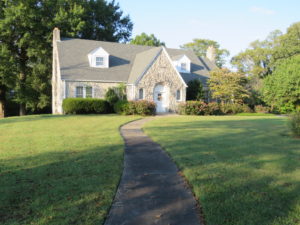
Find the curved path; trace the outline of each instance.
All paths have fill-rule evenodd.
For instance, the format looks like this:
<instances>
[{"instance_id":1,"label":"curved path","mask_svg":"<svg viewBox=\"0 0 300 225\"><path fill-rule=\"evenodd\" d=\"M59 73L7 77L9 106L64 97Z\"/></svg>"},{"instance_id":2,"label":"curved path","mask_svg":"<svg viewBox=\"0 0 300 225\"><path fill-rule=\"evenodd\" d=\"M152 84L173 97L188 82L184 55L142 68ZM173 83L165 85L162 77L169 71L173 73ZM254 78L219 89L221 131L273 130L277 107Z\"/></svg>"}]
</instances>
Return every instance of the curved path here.
<instances>
[{"instance_id":1,"label":"curved path","mask_svg":"<svg viewBox=\"0 0 300 225\"><path fill-rule=\"evenodd\" d=\"M141 128L145 122L155 119L152 117L135 121L122 126L121 133L125 141L125 147L124 170L115 198L107 219L104 225L152 225L156 224L163 225L198 225L200 224L197 212L196 202L191 192L180 175L178 175L178 169L174 163L159 145L151 140L148 136L144 134Z\"/></svg>"}]
</instances>

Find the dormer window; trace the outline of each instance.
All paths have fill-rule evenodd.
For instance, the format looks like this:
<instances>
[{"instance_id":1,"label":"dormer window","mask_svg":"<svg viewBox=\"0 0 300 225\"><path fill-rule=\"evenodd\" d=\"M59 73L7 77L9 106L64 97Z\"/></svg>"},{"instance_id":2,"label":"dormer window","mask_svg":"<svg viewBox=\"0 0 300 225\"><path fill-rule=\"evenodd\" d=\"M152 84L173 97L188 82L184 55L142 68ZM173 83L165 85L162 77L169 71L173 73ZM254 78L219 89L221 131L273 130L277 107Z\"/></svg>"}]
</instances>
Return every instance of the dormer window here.
<instances>
[{"instance_id":1,"label":"dormer window","mask_svg":"<svg viewBox=\"0 0 300 225\"><path fill-rule=\"evenodd\" d=\"M173 64L176 68L179 71L177 72L186 73L190 73L191 69L191 60L185 55L177 55L172 58L173 60Z\"/></svg>"},{"instance_id":2,"label":"dormer window","mask_svg":"<svg viewBox=\"0 0 300 225\"><path fill-rule=\"evenodd\" d=\"M101 47L100 47L93 50L88 54L88 58L90 67L103 68L109 68L109 54Z\"/></svg>"},{"instance_id":3,"label":"dormer window","mask_svg":"<svg viewBox=\"0 0 300 225\"><path fill-rule=\"evenodd\" d=\"M102 57L96 56L95 59L96 65L97 67L105 65L104 64L104 57Z\"/></svg>"}]
</instances>

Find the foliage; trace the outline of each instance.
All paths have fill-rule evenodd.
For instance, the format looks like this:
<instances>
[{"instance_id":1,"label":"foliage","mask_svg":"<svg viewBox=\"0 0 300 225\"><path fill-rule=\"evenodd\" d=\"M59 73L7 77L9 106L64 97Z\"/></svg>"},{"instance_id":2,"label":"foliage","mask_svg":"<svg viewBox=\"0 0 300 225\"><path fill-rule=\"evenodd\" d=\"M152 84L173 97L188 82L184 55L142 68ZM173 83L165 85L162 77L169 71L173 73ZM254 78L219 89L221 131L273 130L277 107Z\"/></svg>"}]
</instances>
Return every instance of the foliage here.
<instances>
[{"instance_id":1,"label":"foliage","mask_svg":"<svg viewBox=\"0 0 300 225\"><path fill-rule=\"evenodd\" d=\"M224 113L222 111L220 104L216 102L209 102L208 105L207 113L205 114L212 115L223 115Z\"/></svg>"},{"instance_id":2,"label":"foliage","mask_svg":"<svg viewBox=\"0 0 300 225\"><path fill-rule=\"evenodd\" d=\"M292 131L294 135L300 137L300 113L299 111L295 113L290 116L290 120L289 123L291 130Z\"/></svg>"},{"instance_id":3,"label":"foliage","mask_svg":"<svg viewBox=\"0 0 300 225\"><path fill-rule=\"evenodd\" d=\"M51 33L54 27L60 27L62 37L77 37L91 39L110 41L128 41L131 34L132 24L128 16L124 16L118 5L114 1L108 2L101 0L88 1L80 0L61 1L59 0L47 1L25 0L20 0L16 1L1 1L0 14L0 35L1 49L3 45L11 58L15 67L11 69L15 73L10 75L9 80L13 77L14 86L6 89L12 89L16 92L15 99L20 105L20 114L25 114L25 108L33 110L38 108L42 109L50 105L51 97L51 70L52 42ZM9 64L11 59L6 58L2 65ZM3 59L3 50L2 52L0 58ZM10 82L5 79L5 83ZM0 67L0 74L2 73Z\"/></svg>"},{"instance_id":4,"label":"foliage","mask_svg":"<svg viewBox=\"0 0 300 225\"><path fill-rule=\"evenodd\" d=\"M181 103L178 108L179 114L186 115L207 115L208 113L208 104L204 102L200 101L186 101L185 103Z\"/></svg>"},{"instance_id":5,"label":"foliage","mask_svg":"<svg viewBox=\"0 0 300 225\"><path fill-rule=\"evenodd\" d=\"M249 93L246 89L247 79L245 76L240 73L236 72L231 72L230 70L226 69L218 69L210 72L209 86L211 91L212 91L212 97L218 99L219 99L223 102L225 102L242 103L245 99L249 97Z\"/></svg>"},{"instance_id":6,"label":"foliage","mask_svg":"<svg viewBox=\"0 0 300 225\"><path fill-rule=\"evenodd\" d=\"M124 115L126 115L126 111L127 112L129 111L128 106L129 108L129 102L126 100L120 100L114 104L114 111L119 114Z\"/></svg>"},{"instance_id":7,"label":"foliage","mask_svg":"<svg viewBox=\"0 0 300 225\"><path fill-rule=\"evenodd\" d=\"M205 217L205 224L212 225L297 225L300 217L300 192L299 185L300 181L299 168L300 139L287 136L289 130L286 124L287 118L283 117L270 116L266 116L252 117L229 116L215 117L186 116L159 118L148 123L144 126L144 130L152 139L160 144L170 155L179 167L190 184L203 210Z\"/></svg>"},{"instance_id":8,"label":"foliage","mask_svg":"<svg viewBox=\"0 0 300 225\"><path fill-rule=\"evenodd\" d=\"M253 111L249 108L250 107L244 104L232 103L223 103L221 104L220 105L221 111L225 114L229 114L246 113L250 113Z\"/></svg>"},{"instance_id":9,"label":"foliage","mask_svg":"<svg viewBox=\"0 0 300 225\"><path fill-rule=\"evenodd\" d=\"M114 89L116 88L108 88L107 92L105 94L105 99L110 105L111 107L115 106L113 105L120 100L119 95L118 95L116 90Z\"/></svg>"},{"instance_id":10,"label":"foliage","mask_svg":"<svg viewBox=\"0 0 300 225\"><path fill-rule=\"evenodd\" d=\"M206 57L206 53L209 46L213 46L216 50L216 62L217 66L221 68L225 63L225 59L229 56L229 51L226 49L222 49L220 48L220 44L215 41L207 39L193 39L193 42L187 43L179 47L181 47L181 48L194 51L195 54L200 57Z\"/></svg>"},{"instance_id":11,"label":"foliage","mask_svg":"<svg viewBox=\"0 0 300 225\"><path fill-rule=\"evenodd\" d=\"M200 80L196 80L196 79L188 82L188 87L186 91L186 99L189 100L195 100L199 101L200 100L204 100L204 95L203 86Z\"/></svg>"},{"instance_id":12,"label":"foliage","mask_svg":"<svg viewBox=\"0 0 300 225\"><path fill-rule=\"evenodd\" d=\"M0 225L23 224L103 224L110 208L122 173L123 163L124 143L119 132L119 126L140 117L135 116L99 115L80 115L58 116L47 115L5 118L0 120L0 157L1 161L0 166Z\"/></svg>"},{"instance_id":13,"label":"foliage","mask_svg":"<svg viewBox=\"0 0 300 225\"><path fill-rule=\"evenodd\" d=\"M297 107L300 107L300 78L299 74L300 68L300 54L289 58L281 61L281 62L276 68L273 73L264 79L262 92L264 101L274 109L278 109L282 113L286 113L295 111Z\"/></svg>"},{"instance_id":14,"label":"foliage","mask_svg":"<svg viewBox=\"0 0 300 225\"><path fill-rule=\"evenodd\" d=\"M255 105L254 110L256 113L269 113L270 111L270 107L261 105Z\"/></svg>"},{"instance_id":15,"label":"foliage","mask_svg":"<svg viewBox=\"0 0 300 225\"><path fill-rule=\"evenodd\" d=\"M165 46L165 43L160 41L159 39L154 36L154 34L147 35L146 33L141 33L140 35L136 35L136 37L129 42L132 44L140 45L153 46Z\"/></svg>"},{"instance_id":16,"label":"foliage","mask_svg":"<svg viewBox=\"0 0 300 225\"><path fill-rule=\"evenodd\" d=\"M116 113L117 112L118 114L127 115L141 115L145 116L150 115L155 115L156 110L156 106L154 102L145 100L140 100L136 101L119 101L115 104L114 108Z\"/></svg>"},{"instance_id":17,"label":"foliage","mask_svg":"<svg viewBox=\"0 0 300 225\"><path fill-rule=\"evenodd\" d=\"M110 111L109 103L106 101L101 99L83 98L68 98L63 100L63 110L65 114L102 114L109 113Z\"/></svg>"}]
</instances>

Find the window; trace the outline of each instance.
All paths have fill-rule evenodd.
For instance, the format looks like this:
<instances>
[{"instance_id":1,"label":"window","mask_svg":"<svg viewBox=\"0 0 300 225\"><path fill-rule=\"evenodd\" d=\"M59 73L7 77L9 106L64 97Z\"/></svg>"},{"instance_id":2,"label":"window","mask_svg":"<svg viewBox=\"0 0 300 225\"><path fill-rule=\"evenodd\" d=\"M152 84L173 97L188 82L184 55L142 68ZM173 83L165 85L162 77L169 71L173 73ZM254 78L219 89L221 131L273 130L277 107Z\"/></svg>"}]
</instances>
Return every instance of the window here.
<instances>
[{"instance_id":1,"label":"window","mask_svg":"<svg viewBox=\"0 0 300 225\"><path fill-rule=\"evenodd\" d=\"M75 92L76 98L83 98L83 86L77 86L76 89L76 94Z\"/></svg>"},{"instance_id":2,"label":"window","mask_svg":"<svg viewBox=\"0 0 300 225\"><path fill-rule=\"evenodd\" d=\"M92 86L77 86L76 89L75 94L76 98L92 98L93 96L93 90Z\"/></svg>"},{"instance_id":3,"label":"window","mask_svg":"<svg viewBox=\"0 0 300 225\"><path fill-rule=\"evenodd\" d=\"M181 69L185 71L187 70L187 66L186 63L181 63Z\"/></svg>"},{"instance_id":4,"label":"window","mask_svg":"<svg viewBox=\"0 0 300 225\"><path fill-rule=\"evenodd\" d=\"M104 58L102 57L96 57L95 63L96 61L96 66L103 66L104 64Z\"/></svg>"},{"instance_id":5,"label":"window","mask_svg":"<svg viewBox=\"0 0 300 225\"><path fill-rule=\"evenodd\" d=\"M181 91L179 90L177 90L176 95L176 100L179 101L181 100Z\"/></svg>"},{"instance_id":6,"label":"window","mask_svg":"<svg viewBox=\"0 0 300 225\"><path fill-rule=\"evenodd\" d=\"M88 98L92 98L94 96L92 94L93 90L91 86L86 86L86 96L84 97Z\"/></svg>"},{"instance_id":7,"label":"window","mask_svg":"<svg viewBox=\"0 0 300 225\"><path fill-rule=\"evenodd\" d=\"M139 99L144 99L144 92L143 88L140 88L139 91Z\"/></svg>"}]
</instances>

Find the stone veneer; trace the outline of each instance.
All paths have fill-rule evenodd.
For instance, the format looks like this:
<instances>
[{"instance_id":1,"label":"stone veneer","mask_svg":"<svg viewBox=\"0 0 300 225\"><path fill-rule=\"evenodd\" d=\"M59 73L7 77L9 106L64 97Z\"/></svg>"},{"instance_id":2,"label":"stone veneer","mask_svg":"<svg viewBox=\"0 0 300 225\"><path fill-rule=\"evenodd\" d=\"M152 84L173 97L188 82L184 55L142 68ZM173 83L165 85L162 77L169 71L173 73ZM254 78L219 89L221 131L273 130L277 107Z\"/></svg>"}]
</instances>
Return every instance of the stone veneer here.
<instances>
[{"instance_id":1,"label":"stone veneer","mask_svg":"<svg viewBox=\"0 0 300 225\"><path fill-rule=\"evenodd\" d=\"M94 98L104 98L105 96L106 91L111 87L116 87L120 84L118 83L107 83L99 82L81 81L65 81L65 87L66 89L65 94L65 98L71 98L76 97L76 87L79 86L89 86L93 87L93 90Z\"/></svg>"},{"instance_id":2,"label":"stone veneer","mask_svg":"<svg viewBox=\"0 0 300 225\"><path fill-rule=\"evenodd\" d=\"M135 99L138 99L138 93L140 88L144 88L144 99L146 100L153 101L154 93L154 89L157 84L161 84L166 85L169 89L170 93L169 94L169 112L175 112L179 103L185 101L186 97L186 87L182 80L168 58L165 51L162 50L160 54L142 78L138 83L135 89ZM181 90L181 101L176 101L176 93L178 89Z\"/></svg>"}]
</instances>

